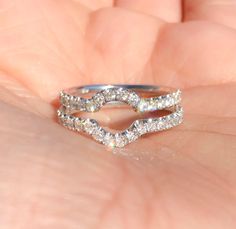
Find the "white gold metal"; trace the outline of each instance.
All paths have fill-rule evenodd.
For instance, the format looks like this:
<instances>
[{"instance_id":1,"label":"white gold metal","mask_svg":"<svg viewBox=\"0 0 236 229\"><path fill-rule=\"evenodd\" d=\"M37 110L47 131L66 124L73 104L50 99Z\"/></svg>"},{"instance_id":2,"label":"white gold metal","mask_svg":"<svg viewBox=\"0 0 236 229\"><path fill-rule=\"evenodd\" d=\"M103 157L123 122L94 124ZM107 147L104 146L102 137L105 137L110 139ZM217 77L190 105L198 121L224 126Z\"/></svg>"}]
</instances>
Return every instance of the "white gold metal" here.
<instances>
[{"instance_id":1,"label":"white gold metal","mask_svg":"<svg viewBox=\"0 0 236 229\"><path fill-rule=\"evenodd\" d=\"M107 103L112 104L122 103L126 103L133 107L134 110L141 112L146 112L150 111L161 110L179 104L181 101L181 91L177 89L147 85L87 85L89 86L77 87L64 90L60 93L60 100L61 104L69 109L74 110L80 111L93 112L98 111L101 107ZM95 93L92 97L88 98L82 97L83 96L92 94L91 93ZM145 94L146 97L142 98L138 93Z\"/></svg>"},{"instance_id":2,"label":"white gold metal","mask_svg":"<svg viewBox=\"0 0 236 229\"><path fill-rule=\"evenodd\" d=\"M176 126L180 124L183 120L183 108L179 105L174 108L174 112L170 114L160 117L144 119L140 119L133 122L128 128L123 131L114 134L106 130L98 124L96 120L88 118L83 118L75 116L67 113L65 107L62 106L58 111L58 117L62 125L69 129L81 132L85 132L90 135L96 140L108 146L115 147L122 147L136 140L141 136L148 133L156 132L166 130Z\"/></svg>"},{"instance_id":3,"label":"white gold metal","mask_svg":"<svg viewBox=\"0 0 236 229\"><path fill-rule=\"evenodd\" d=\"M97 141L111 147L122 147L136 140L141 136L145 134L169 129L178 125L183 121L183 109L180 104L181 98L181 91L173 89L147 85L90 85L86 86L68 89L61 92L60 97L61 106L57 112L60 123L67 128L75 131L84 132L92 136ZM139 119L135 121L125 130L115 133L111 133L100 126L96 120L88 118L84 118L73 115L74 113L83 112L98 112L106 103L114 105L125 103L131 106L136 112L147 112L166 109L173 112L162 117L157 117L145 119Z\"/></svg>"}]
</instances>

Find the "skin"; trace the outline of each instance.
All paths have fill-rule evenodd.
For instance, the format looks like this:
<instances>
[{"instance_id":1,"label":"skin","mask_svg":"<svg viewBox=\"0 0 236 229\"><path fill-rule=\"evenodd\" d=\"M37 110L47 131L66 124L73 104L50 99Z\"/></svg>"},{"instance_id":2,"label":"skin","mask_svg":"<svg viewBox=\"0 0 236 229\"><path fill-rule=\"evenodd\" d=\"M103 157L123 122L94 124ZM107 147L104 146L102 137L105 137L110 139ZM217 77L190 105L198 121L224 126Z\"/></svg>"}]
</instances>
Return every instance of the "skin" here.
<instances>
[{"instance_id":1,"label":"skin","mask_svg":"<svg viewBox=\"0 0 236 229\"><path fill-rule=\"evenodd\" d=\"M13 0L0 0L0 117L1 123L0 130L0 224L5 229L98 229L102 228L117 229L173 229L209 229L236 228L236 223L236 94L236 5L234 0L187 0L183 3L178 0L118 0L114 2L107 0ZM157 84L183 88L185 119L184 124L169 131L144 137L122 149L110 150L86 137L65 129L58 124L55 117L55 111L58 105L56 101L59 90L72 86L93 83L136 83ZM108 112L101 113L101 118L108 127L113 122L123 122L125 113L117 111L113 116Z\"/></svg>"}]
</instances>

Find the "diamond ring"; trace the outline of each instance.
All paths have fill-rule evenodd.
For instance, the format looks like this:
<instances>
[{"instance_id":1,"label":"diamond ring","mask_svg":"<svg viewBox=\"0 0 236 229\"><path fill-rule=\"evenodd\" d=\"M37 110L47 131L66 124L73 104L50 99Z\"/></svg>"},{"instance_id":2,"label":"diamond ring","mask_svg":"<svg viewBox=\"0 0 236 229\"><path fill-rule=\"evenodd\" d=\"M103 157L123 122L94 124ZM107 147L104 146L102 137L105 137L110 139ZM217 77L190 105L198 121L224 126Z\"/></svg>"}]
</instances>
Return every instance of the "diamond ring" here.
<instances>
[{"instance_id":1,"label":"diamond ring","mask_svg":"<svg viewBox=\"0 0 236 229\"><path fill-rule=\"evenodd\" d=\"M61 106L58 110L58 117L61 124L67 128L72 130L85 132L90 135L99 142L111 147L122 147L136 140L141 136L148 133L169 129L180 124L183 120L183 109L180 104L181 100L181 91L169 88L147 85L86 85L88 86L77 87L64 90L60 93L60 100ZM171 113L161 117L144 118L136 120L125 130L114 133L108 131L101 127L97 121L93 119L79 117L74 114L84 112L97 112L106 104L116 106L122 104L127 104L133 108L137 112L149 112L161 110L167 110Z\"/></svg>"}]
</instances>

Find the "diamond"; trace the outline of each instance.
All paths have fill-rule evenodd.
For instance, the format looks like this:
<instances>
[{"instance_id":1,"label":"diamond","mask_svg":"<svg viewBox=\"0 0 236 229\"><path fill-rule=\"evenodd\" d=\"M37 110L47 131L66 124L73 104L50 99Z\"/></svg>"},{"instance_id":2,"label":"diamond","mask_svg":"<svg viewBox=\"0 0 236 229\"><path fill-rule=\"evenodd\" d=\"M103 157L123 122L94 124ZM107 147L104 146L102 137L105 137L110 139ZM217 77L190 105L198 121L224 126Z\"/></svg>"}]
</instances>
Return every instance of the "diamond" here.
<instances>
[{"instance_id":1,"label":"diamond","mask_svg":"<svg viewBox=\"0 0 236 229\"><path fill-rule=\"evenodd\" d=\"M134 124L140 136L141 135L142 135L148 132L147 127L147 123L146 125L147 121L145 120L136 120Z\"/></svg>"},{"instance_id":2,"label":"diamond","mask_svg":"<svg viewBox=\"0 0 236 229\"><path fill-rule=\"evenodd\" d=\"M115 101L116 99L116 91L112 89L105 89L103 92L103 94L105 98L106 102Z\"/></svg>"},{"instance_id":3,"label":"diamond","mask_svg":"<svg viewBox=\"0 0 236 229\"><path fill-rule=\"evenodd\" d=\"M60 109L57 110L57 115L59 119L61 118L62 114L62 110Z\"/></svg>"},{"instance_id":4,"label":"diamond","mask_svg":"<svg viewBox=\"0 0 236 229\"><path fill-rule=\"evenodd\" d=\"M153 98L152 97L149 101L148 111L149 109L149 111L153 111L157 110L157 100Z\"/></svg>"},{"instance_id":5,"label":"diamond","mask_svg":"<svg viewBox=\"0 0 236 229\"><path fill-rule=\"evenodd\" d=\"M68 106L69 104L69 98L70 96L69 95L64 93L65 92L61 92L60 95L60 103L64 105L64 106Z\"/></svg>"},{"instance_id":6,"label":"diamond","mask_svg":"<svg viewBox=\"0 0 236 229\"><path fill-rule=\"evenodd\" d=\"M85 109L85 99L80 97L76 97L75 102L74 100L75 105L75 109L80 111L84 111Z\"/></svg>"},{"instance_id":7,"label":"diamond","mask_svg":"<svg viewBox=\"0 0 236 229\"><path fill-rule=\"evenodd\" d=\"M70 110L84 110L85 102L83 98L77 97L75 96L71 96L67 97L67 96L63 98L65 99L63 105L67 107L69 111Z\"/></svg>"},{"instance_id":8,"label":"diamond","mask_svg":"<svg viewBox=\"0 0 236 229\"><path fill-rule=\"evenodd\" d=\"M140 112L144 112L147 111L149 106L147 101L145 99L141 99L138 104L137 110Z\"/></svg>"},{"instance_id":9,"label":"diamond","mask_svg":"<svg viewBox=\"0 0 236 229\"><path fill-rule=\"evenodd\" d=\"M86 111L91 112L93 112L97 110L98 108L95 102L91 99L90 99L86 101L86 106L85 104L86 108Z\"/></svg>"},{"instance_id":10,"label":"diamond","mask_svg":"<svg viewBox=\"0 0 236 229\"><path fill-rule=\"evenodd\" d=\"M125 134L129 142L132 142L136 140L136 138L137 140L139 136L138 133L137 133L135 128L131 129L129 129L125 131Z\"/></svg>"},{"instance_id":11,"label":"diamond","mask_svg":"<svg viewBox=\"0 0 236 229\"><path fill-rule=\"evenodd\" d=\"M183 109L178 103L180 102L181 92L178 90L172 93L155 97L148 97L141 99L135 91L114 86L96 93L93 97L89 99L76 96L72 93L71 95L61 92L60 97L62 105L58 110L57 114L60 121L67 128L74 130L83 131L93 136L94 139L110 147L122 147L129 143L134 141L146 133L168 129L178 125L183 121ZM93 112L98 110L107 102L114 102L116 101L125 102L132 106L137 111L144 112L157 110L173 106L173 109L166 109L173 112L167 116L153 118L136 120L130 127L122 132L116 133L115 134L106 131L93 119L82 118L72 115L77 112L82 111Z\"/></svg>"},{"instance_id":12,"label":"diamond","mask_svg":"<svg viewBox=\"0 0 236 229\"><path fill-rule=\"evenodd\" d=\"M114 134L112 134L108 132L107 132L104 137L103 142L104 145L114 148L115 146L115 138Z\"/></svg>"},{"instance_id":13,"label":"diamond","mask_svg":"<svg viewBox=\"0 0 236 229\"><path fill-rule=\"evenodd\" d=\"M97 130L98 126L96 121L91 119L85 119L83 122L83 130L89 134L93 134L93 132L95 132Z\"/></svg>"},{"instance_id":14,"label":"diamond","mask_svg":"<svg viewBox=\"0 0 236 229\"><path fill-rule=\"evenodd\" d=\"M157 127L156 129L156 124L154 120L154 119L151 118L147 120L146 125L147 131L150 132L156 131Z\"/></svg>"},{"instance_id":15,"label":"diamond","mask_svg":"<svg viewBox=\"0 0 236 229\"><path fill-rule=\"evenodd\" d=\"M97 128L97 130L96 128L92 134L93 138L99 142L103 142L104 136L105 138L106 133L104 129L100 127Z\"/></svg>"},{"instance_id":16,"label":"diamond","mask_svg":"<svg viewBox=\"0 0 236 229\"><path fill-rule=\"evenodd\" d=\"M161 95L159 98L158 96L157 103L157 108L159 109L163 109L164 105L164 101Z\"/></svg>"},{"instance_id":17,"label":"diamond","mask_svg":"<svg viewBox=\"0 0 236 229\"><path fill-rule=\"evenodd\" d=\"M174 92L171 94L170 95L173 101L173 105L176 104L180 103L181 101L181 91L180 90L176 90L178 91Z\"/></svg>"},{"instance_id":18,"label":"diamond","mask_svg":"<svg viewBox=\"0 0 236 229\"><path fill-rule=\"evenodd\" d=\"M104 105L106 101L104 95L100 92L99 92L95 94L92 99L93 99L94 102L100 106Z\"/></svg>"},{"instance_id":19,"label":"diamond","mask_svg":"<svg viewBox=\"0 0 236 229\"><path fill-rule=\"evenodd\" d=\"M76 117L74 121L74 125L76 130L79 131L83 131L84 125L83 127L83 122L84 120L78 117Z\"/></svg>"},{"instance_id":20,"label":"diamond","mask_svg":"<svg viewBox=\"0 0 236 229\"><path fill-rule=\"evenodd\" d=\"M116 100L121 101L126 101L128 97L129 93L128 91L122 88L120 88L116 90Z\"/></svg>"},{"instance_id":21,"label":"diamond","mask_svg":"<svg viewBox=\"0 0 236 229\"><path fill-rule=\"evenodd\" d=\"M165 120L164 129L168 129L172 127L173 126L172 121L172 120L171 116L167 116L162 118Z\"/></svg>"},{"instance_id":22,"label":"diamond","mask_svg":"<svg viewBox=\"0 0 236 229\"><path fill-rule=\"evenodd\" d=\"M130 93L128 98L128 102L130 105L135 107L135 105L136 107L139 102L140 101L140 97L134 92L133 92L131 93Z\"/></svg>"},{"instance_id":23,"label":"diamond","mask_svg":"<svg viewBox=\"0 0 236 229\"><path fill-rule=\"evenodd\" d=\"M170 101L170 106L173 106L175 104L175 100L172 94L169 99Z\"/></svg>"},{"instance_id":24,"label":"diamond","mask_svg":"<svg viewBox=\"0 0 236 229\"><path fill-rule=\"evenodd\" d=\"M64 125L65 121L66 123L67 115L65 114L60 110L59 113L60 111L59 119L60 123Z\"/></svg>"},{"instance_id":25,"label":"diamond","mask_svg":"<svg viewBox=\"0 0 236 229\"><path fill-rule=\"evenodd\" d=\"M128 90L124 90L124 88L121 93L121 97L120 101L125 101L123 102L127 101L130 93Z\"/></svg>"},{"instance_id":26,"label":"diamond","mask_svg":"<svg viewBox=\"0 0 236 229\"><path fill-rule=\"evenodd\" d=\"M168 95L164 96L164 106L169 107L171 103L170 102L170 97L171 96Z\"/></svg>"},{"instance_id":27,"label":"diamond","mask_svg":"<svg viewBox=\"0 0 236 229\"><path fill-rule=\"evenodd\" d=\"M178 117L176 115L174 116L170 116L170 117L169 121L171 126L174 126L178 125L179 121Z\"/></svg>"},{"instance_id":28,"label":"diamond","mask_svg":"<svg viewBox=\"0 0 236 229\"><path fill-rule=\"evenodd\" d=\"M159 118L157 121L156 127L157 125L157 130L161 130L164 129L164 125L163 118Z\"/></svg>"},{"instance_id":29,"label":"diamond","mask_svg":"<svg viewBox=\"0 0 236 229\"><path fill-rule=\"evenodd\" d=\"M74 96L69 96L68 101L68 107L71 109L75 109L77 104L76 97Z\"/></svg>"},{"instance_id":30,"label":"diamond","mask_svg":"<svg viewBox=\"0 0 236 229\"><path fill-rule=\"evenodd\" d=\"M117 147L121 147L125 146L128 142L128 140L125 135L124 133L116 133L115 136L115 146Z\"/></svg>"},{"instance_id":31,"label":"diamond","mask_svg":"<svg viewBox=\"0 0 236 229\"><path fill-rule=\"evenodd\" d=\"M69 129L74 129L74 117L72 116L66 116L64 120L64 126L65 126Z\"/></svg>"}]
</instances>

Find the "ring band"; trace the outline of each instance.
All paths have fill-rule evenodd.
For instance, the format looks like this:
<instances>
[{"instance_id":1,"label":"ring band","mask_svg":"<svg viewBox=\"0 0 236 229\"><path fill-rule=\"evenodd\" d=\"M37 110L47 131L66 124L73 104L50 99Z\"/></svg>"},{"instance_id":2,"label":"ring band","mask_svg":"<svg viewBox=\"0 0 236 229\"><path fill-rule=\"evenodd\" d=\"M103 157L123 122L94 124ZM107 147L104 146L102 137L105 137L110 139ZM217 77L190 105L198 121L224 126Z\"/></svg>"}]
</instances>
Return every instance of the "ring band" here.
<instances>
[{"instance_id":1,"label":"ring band","mask_svg":"<svg viewBox=\"0 0 236 229\"><path fill-rule=\"evenodd\" d=\"M181 100L181 92L178 88L177 90L171 88L163 87L148 85L86 85L88 86L76 87L65 90L60 93L60 100L61 104L69 109L80 111L92 112L97 111L103 106L107 103L117 104L121 102L126 103L133 107L134 110L141 112L146 112L150 111L161 110L179 104ZM80 96L82 96L91 94L92 91L92 93L96 92L97 93L91 97L93 98L86 98ZM144 94L144 98L140 98L140 96L136 93Z\"/></svg>"},{"instance_id":2,"label":"ring band","mask_svg":"<svg viewBox=\"0 0 236 229\"><path fill-rule=\"evenodd\" d=\"M111 147L122 147L136 140L141 136L145 134L169 129L180 124L183 120L183 109L180 104L181 98L181 91L173 89L147 85L90 85L86 86L72 88L65 90L60 93L60 98L61 106L58 110L58 117L61 124L67 128L75 131L84 132L90 135L99 142ZM100 126L96 120L88 118L84 118L73 115L74 113L83 112L93 112L97 111L107 103L114 105L125 103L129 104L135 111L142 112L147 112L165 109L173 112L162 117L158 117L143 119L139 119L135 121L126 129L117 133L111 133ZM95 93L91 98L91 93ZM86 98L85 96L90 96L90 98Z\"/></svg>"}]
</instances>

